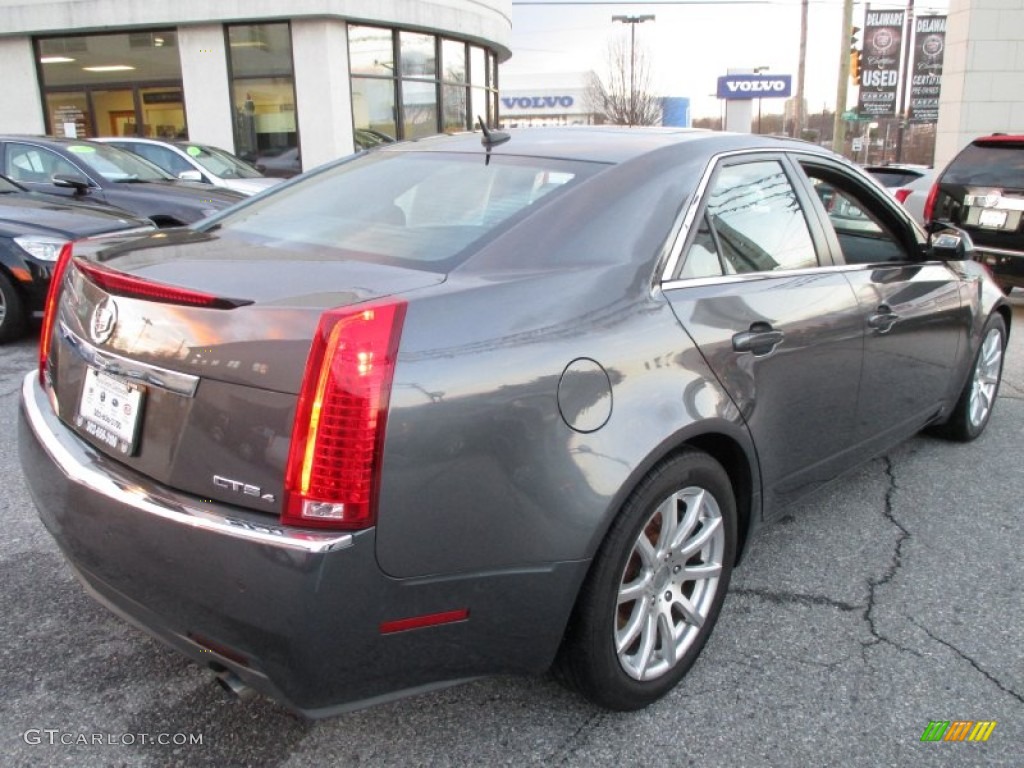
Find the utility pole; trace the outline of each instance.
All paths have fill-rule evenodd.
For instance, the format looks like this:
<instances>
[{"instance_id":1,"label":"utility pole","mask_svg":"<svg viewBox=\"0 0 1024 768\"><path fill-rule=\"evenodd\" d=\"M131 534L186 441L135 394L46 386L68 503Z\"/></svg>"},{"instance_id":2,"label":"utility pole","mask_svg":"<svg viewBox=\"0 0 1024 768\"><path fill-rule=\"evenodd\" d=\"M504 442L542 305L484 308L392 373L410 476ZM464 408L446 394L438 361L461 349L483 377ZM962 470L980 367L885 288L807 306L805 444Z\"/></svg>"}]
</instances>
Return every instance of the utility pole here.
<instances>
[{"instance_id":1,"label":"utility pole","mask_svg":"<svg viewBox=\"0 0 1024 768\"><path fill-rule=\"evenodd\" d=\"M801 139L805 117L804 112L804 94L807 44L808 12L809 0L801 0L801 17L800 44L797 79L796 106L794 112L794 128L793 137Z\"/></svg>"},{"instance_id":2,"label":"utility pole","mask_svg":"<svg viewBox=\"0 0 1024 768\"><path fill-rule=\"evenodd\" d=\"M635 33L636 25L648 21L655 21L655 15L646 14L644 15L612 15L612 21L624 23L630 25L631 32L630 37L630 96L628 120L628 125L632 126L635 119L635 97L636 95L634 81L635 75Z\"/></svg>"},{"instance_id":3,"label":"utility pole","mask_svg":"<svg viewBox=\"0 0 1024 768\"><path fill-rule=\"evenodd\" d=\"M903 143L905 127L908 121L907 105L908 101L908 87L912 82L910 70L910 60L911 50L914 44L914 0L908 0L908 6L906 27L908 31L904 42L903 75L901 86L901 97L897 129L895 159L897 163L902 162Z\"/></svg>"},{"instance_id":4,"label":"utility pole","mask_svg":"<svg viewBox=\"0 0 1024 768\"><path fill-rule=\"evenodd\" d=\"M845 147L845 122L842 118L842 114L846 109L848 81L850 70L850 57L849 50L852 33L853 0L844 0L841 43L839 47L840 54L839 73L839 79L837 89L836 108L834 118L833 151L842 154Z\"/></svg>"},{"instance_id":5,"label":"utility pole","mask_svg":"<svg viewBox=\"0 0 1024 768\"><path fill-rule=\"evenodd\" d=\"M757 102L758 102L757 129L757 134L762 135L762 99L759 95ZM754 67L754 74L759 75L769 70L771 68L767 66Z\"/></svg>"}]
</instances>

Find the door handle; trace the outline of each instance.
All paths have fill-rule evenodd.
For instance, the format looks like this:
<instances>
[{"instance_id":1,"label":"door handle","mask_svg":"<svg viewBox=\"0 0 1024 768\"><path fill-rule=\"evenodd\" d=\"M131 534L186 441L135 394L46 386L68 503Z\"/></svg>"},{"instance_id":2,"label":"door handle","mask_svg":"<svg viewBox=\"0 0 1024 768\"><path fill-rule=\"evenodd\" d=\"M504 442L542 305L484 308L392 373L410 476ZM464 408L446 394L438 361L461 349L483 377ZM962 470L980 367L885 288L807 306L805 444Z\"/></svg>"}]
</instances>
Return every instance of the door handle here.
<instances>
[{"instance_id":1,"label":"door handle","mask_svg":"<svg viewBox=\"0 0 1024 768\"><path fill-rule=\"evenodd\" d=\"M750 330L735 334L732 338L732 345L735 352L749 352L756 356L762 356L771 353L784 339L784 332L773 329L770 324L763 322L756 322L750 326Z\"/></svg>"},{"instance_id":2,"label":"door handle","mask_svg":"<svg viewBox=\"0 0 1024 768\"><path fill-rule=\"evenodd\" d=\"M899 319L898 315L892 311L888 305L882 304L877 309L875 314L870 315L867 322L870 327L876 330L880 333L887 333Z\"/></svg>"}]
</instances>

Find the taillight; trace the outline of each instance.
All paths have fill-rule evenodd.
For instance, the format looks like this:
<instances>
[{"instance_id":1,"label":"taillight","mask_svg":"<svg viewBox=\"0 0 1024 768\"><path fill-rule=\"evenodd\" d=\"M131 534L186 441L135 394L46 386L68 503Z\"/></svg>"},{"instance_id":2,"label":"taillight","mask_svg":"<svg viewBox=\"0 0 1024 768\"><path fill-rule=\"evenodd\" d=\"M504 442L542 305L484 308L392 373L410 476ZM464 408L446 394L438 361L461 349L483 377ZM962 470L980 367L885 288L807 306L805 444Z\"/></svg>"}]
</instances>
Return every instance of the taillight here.
<instances>
[{"instance_id":1,"label":"taillight","mask_svg":"<svg viewBox=\"0 0 1024 768\"><path fill-rule=\"evenodd\" d=\"M912 194L912 190L904 188L896 189L894 196L897 201L902 204L905 203L906 199Z\"/></svg>"},{"instance_id":2,"label":"taillight","mask_svg":"<svg viewBox=\"0 0 1024 768\"><path fill-rule=\"evenodd\" d=\"M140 298L158 302L204 308L223 309L230 309L253 303L251 300L226 298L200 291L156 282L127 273L116 271L91 261L76 258L75 265L77 270L85 275L89 280L108 293L131 298Z\"/></svg>"},{"instance_id":3,"label":"taillight","mask_svg":"<svg viewBox=\"0 0 1024 768\"><path fill-rule=\"evenodd\" d=\"M298 403L286 471L284 505L281 520L283 524L351 529L370 527L375 523L386 417L399 340L406 310L405 301L392 301L331 310L321 317L307 362Z\"/></svg>"},{"instance_id":4,"label":"taillight","mask_svg":"<svg viewBox=\"0 0 1024 768\"><path fill-rule=\"evenodd\" d=\"M924 204L923 215L923 220L926 224L931 221L933 217L935 203L939 192L939 185L937 181L932 186Z\"/></svg>"},{"instance_id":5,"label":"taillight","mask_svg":"<svg viewBox=\"0 0 1024 768\"><path fill-rule=\"evenodd\" d=\"M41 384L45 385L49 353L52 340L53 327L56 321L57 307L59 302L63 279L68 264L72 258L73 248L73 242L68 242L62 247L53 269L51 273L40 336L39 351L39 379Z\"/></svg>"}]
</instances>

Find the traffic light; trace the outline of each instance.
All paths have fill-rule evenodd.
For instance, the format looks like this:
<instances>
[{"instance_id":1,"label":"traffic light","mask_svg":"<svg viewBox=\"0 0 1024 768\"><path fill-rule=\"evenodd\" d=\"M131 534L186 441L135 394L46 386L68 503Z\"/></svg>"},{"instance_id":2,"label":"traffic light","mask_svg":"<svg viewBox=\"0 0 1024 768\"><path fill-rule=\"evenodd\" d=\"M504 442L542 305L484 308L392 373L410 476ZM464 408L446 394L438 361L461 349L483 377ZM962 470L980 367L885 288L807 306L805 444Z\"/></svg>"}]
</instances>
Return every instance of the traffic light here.
<instances>
[{"instance_id":1,"label":"traffic light","mask_svg":"<svg viewBox=\"0 0 1024 768\"><path fill-rule=\"evenodd\" d=\"M853 26L851 29L850 46L850 77L854 84L859 86L861 83L861 74L862 54L859 48L860 44L857 36L861 30L860 27Z\"/></svg>"}]
</instances>

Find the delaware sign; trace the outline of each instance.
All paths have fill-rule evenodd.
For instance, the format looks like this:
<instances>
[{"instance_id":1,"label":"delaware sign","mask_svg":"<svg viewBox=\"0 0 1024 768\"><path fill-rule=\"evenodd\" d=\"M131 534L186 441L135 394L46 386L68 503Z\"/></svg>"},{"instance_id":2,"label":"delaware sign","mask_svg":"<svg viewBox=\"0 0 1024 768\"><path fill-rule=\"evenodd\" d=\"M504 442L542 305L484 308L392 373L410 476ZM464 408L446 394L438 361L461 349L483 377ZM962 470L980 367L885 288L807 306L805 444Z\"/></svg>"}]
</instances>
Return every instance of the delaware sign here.
<instances>
[{"instance_id":1,"label":"delaware sign","mask_svg":"<svg viewBox=\"0 0 1024 768\"><path fill-rule=\"evenodd\" d=\"M721 99L743 99L747 100L765 98L786 98L792 96L792 75L754 75L730 75L718 77L717 97Z\"/></svg>"}]
</instances>

